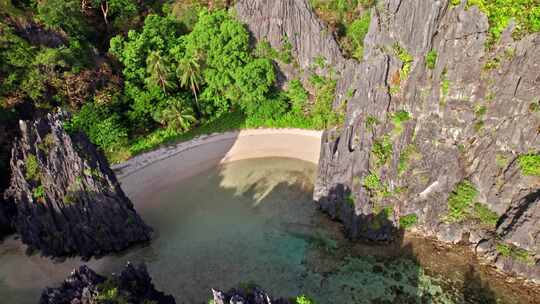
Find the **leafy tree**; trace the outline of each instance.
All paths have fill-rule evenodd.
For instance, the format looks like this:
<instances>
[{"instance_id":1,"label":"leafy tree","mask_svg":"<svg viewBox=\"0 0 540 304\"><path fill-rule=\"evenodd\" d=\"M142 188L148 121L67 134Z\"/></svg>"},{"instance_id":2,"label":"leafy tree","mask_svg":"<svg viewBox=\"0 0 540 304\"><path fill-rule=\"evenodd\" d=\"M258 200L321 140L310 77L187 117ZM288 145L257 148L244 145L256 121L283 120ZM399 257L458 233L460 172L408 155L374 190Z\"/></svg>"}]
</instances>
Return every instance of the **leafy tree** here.
<instances>
[{"instance_id":1,"label":"leafy tree","mask_svg":"<svg viewBox=\"0 0 540 304\"><path fill-rule=\"evenodd\" d=\"M185 56L190 57L200 54L204 59L205 66L202 72L205 86L201 90L200 96L202 112L207 115L220 115L226 112L232 104L239 104L244 110L251 111L267 97L275 80L275 74L271 62L267 59L257 59L252 56L249 41L249 34L244 26L225 11L219 10L211 12L202 10L192 32L185 37Z\"/></svg>"},{"instance_id":2,"label":"leafy tree","mask_svg":"<svg viewBox=\"0 0 540 304\"><path fill-rule=\"evenodd\" d=\"M100 11L102 15L104 22L108 25L110 19L122 19L130 16L137 12L138 8L137 4L132 0L90 0L92 6ZM84 8L84 4L90 2L87 0L82 0L82 5Z\"/></svg>"},{"instance_id":3,"label":"leafy tree","mask_svg":"<svg viewBox=\"0 0 540 304\"><path fill-rule=\"evenodd\" d=\"M178 66L176 72L178 78L179 78L181 87L189 87L194 95L197 111L200 112L200 107L198 101L197 95L201 84L203 80L202 77L202 67L200 63L200 57L197 53L197 55L187 58L183 58L178 62Z\"/></svg>"},{"instance_id":4,"label":"leafy tree","mask_svg":"<svg viewBox=\"0 0 540 304\"><path fill-rule=\"evenodd\" d=\"M46 0L38 2L38 19L51 29L61 29L73 37L82 38L89 34L89 27L81 11L81 5L80 0Z\"/></svg>"},{"instance_id":5,"label":"leafy tree","mask_svg":"<svg viewBox=\"0 0 540 304\"><path fill-rule=\"evenodd\" d=\"M154 117L157 121L171 129L175 131L179 131L183 132L189 130L196 121L192 107L188 104L181 98L172 98L174 99L169 99L165 107L161 110L156 112Z\"/></svg>"},{"instance_id":6,"label":"leafy tree","mask_svg":"<svg viewBox=\"0 0 540 304\"><path fill-rule=\"evenodd\" d=\"M172 83L169 80L170 76L169 65L167 58L161 55L160 51L152 51L146 59L147 72L150 76L146 79L157 85L166 93L167 89L173 87Z\"/></svg>"}]
</instances>

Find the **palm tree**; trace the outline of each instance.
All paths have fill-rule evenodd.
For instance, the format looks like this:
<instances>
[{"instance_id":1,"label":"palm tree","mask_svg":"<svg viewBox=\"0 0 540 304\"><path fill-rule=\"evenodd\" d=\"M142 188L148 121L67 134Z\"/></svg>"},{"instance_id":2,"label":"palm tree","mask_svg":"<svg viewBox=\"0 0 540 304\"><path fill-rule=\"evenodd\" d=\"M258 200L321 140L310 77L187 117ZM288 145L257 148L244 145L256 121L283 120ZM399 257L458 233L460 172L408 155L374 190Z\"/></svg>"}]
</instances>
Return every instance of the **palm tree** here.
<instances>
[{"instance_id":1,"label":"palm tree","mask_svg":"<svg viewBox=\"0 0 540 304\"><path fill-rule=\"evenodd\" d=\"M175 98L169 101L167 108L163 109L156 118L162 124L167 125L167 127L176 131L187 131L196 120L192 107L186 105L182 99Z\"/></svg>"},{"instance_id":2,"label":"palm tree","mask_svg":"<svg viewBox=\"0 0 540 304\"><path fill-rule=\"evenodd\" d=\"M171 87L171 83L168 80L170 74L168 66L169 66L167 60L162 56L160 51L152 51L148 56L146 60L147 66L147 71L150 75L148 79L160 86L162 90L166 93L166 88Z\"/></svg>"},{"instance_id":3,"label":"palm tree","mask_svg":"<svg viewBox=\"0 0 540 304\"><path fill-rule=\"evenodd\" d=\"M200 109L198 101L197 93L199 90L199 84L203 81L202 77L200 59L200 55L199 54L187 58L185 57L180 60L177 68L176 73L180 81L180 86L190 88L194 95L196 104L197 111L200 115Z\"/></svg>"}]
</instances>

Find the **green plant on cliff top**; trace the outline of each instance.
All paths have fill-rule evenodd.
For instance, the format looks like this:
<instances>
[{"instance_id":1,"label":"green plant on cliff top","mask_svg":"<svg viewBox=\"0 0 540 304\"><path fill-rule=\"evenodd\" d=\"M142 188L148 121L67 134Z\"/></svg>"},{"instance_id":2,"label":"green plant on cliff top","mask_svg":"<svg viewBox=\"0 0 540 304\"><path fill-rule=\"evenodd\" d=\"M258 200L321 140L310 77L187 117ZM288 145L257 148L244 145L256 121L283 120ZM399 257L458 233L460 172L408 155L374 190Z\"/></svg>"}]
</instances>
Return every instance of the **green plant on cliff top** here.
<instances>
[{"instance_id":1,"label":"green plant on cliff top","mask_svg":"<svg viewBox=\"0 0 540 304\"><path fill-rule=\"evenodd\" d=\"M447 202L449 211L448 218L451 222L458 222L465 219L468 214L468 210L472 205L473 201L478 194L477 190L471 182L465 180L461 182L457 185L455 189L450 195Z\"/></svg>"},{"instance_id":2,"label":"green plant on cliff top","mask_svg":"<svg viewBox=\"0 0 540 304\"><path fill-rule=\"evenodd\" d=\"M468 0L467 7L476 6L488 16L490 37L487 45L492 45L498 41L502 33L509 24L512 19L517 23L513 33L514 38L520 38L527 34L540 31L540 2L537 0Z\"/></svg>"},{"instance_id":3,"label":"green plant on cliff top","mask_svg":"<svg viewBox=\"0 0 540 304\"><path fill-rule=\"evenodd\" d=\"M29 154L26 159L25 161L25 165L26 171L25 176L27 180L38 180L39 178L39 170L38 163L37 159L35 155Z\"/></svg>"},{"instance_id":4,"label":"green plant on cliff top","mask_svg":"<svg viewBox=\"0 0 540 304\"><path fill-rule=\"evenodd\" d=\"M540 154L538 153L531 153L523 155L522 155L518 157L518 163L520 167L521 171L523 175L540 177Z\"/></svg>"}]
</instances>

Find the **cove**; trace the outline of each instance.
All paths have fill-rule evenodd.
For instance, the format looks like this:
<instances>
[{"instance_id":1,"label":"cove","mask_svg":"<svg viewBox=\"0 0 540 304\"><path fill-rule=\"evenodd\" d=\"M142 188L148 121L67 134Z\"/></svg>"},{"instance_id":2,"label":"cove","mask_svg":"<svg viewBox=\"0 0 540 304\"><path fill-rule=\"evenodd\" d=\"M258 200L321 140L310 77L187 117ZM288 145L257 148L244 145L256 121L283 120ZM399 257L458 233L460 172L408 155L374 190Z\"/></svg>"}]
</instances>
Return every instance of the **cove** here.
<instances>
[{"instance_id":1,"label":"cove","mask_svg":"<svg viewBox=\"0 0 540 304\"><path fill-rule=\"evenodd\" d=\"M339 224L330 221L318 211L311 197L316 168L312 163L288 158L263 158L232 162L204 171L165 188L143 201L134 201L140 213L156 230L156 237L149 246L133 249L120 256L112 256L90 261L89 265L98 271L105 273L119 270L125 261L145 261L156 285L166 292L173 294L179 303L203 303L208 299L210 287L225 289L240 285L259 284L272 294L294 296L300 293L308 294L319 303L361 303L406 301L436 303L479 303L499 299L507 303L535 303L534 293L528 296L501 282L492 274L481 269L465 254L458 252L451 253L425 240L410 238L392 246L373 245L351 242L342 237ZM60 281L81 261L73 258L58 264L37 256L26 257L22 247L15 239L9 239L3 244L0 256L0 295L5 303L35 303L42 288Z\"/></svg>"},{"instance_id":2,"label":"cove","mask_svg":"<svg viewBox=\"0 0 540 304\"><path fill-rule=\"evenodd\" d=\"M174 295L178 303L206 303L211 294L211 288L226 289L237 286L259 285L271 294L278 296L308 295L319 303L493 303L498 300L503 303L539 303L538 289L524 287L519 283L510 284L490 268L481 266L467 250L458 246L449 247L415 235L402 236L397 242L387 245L352 242L343 237L342 226L321 213L312 199L319 150L320 134L298 134L296 130L284 135L271 130L257 130L209 137L203 140L166 148L146 154L116 168L124 189L145 221L155 229L155 238L148 246L134 248L120 255L94 259L86 263L95 270L104 274L120 270L126 261L145 261L158 289ZM4 241L0 247L0 297L2 303L36 303L43 287L57 284L67 276L72 269L85 262L72 258L60 263L36 255L26 256L20 242L13 237Z\"/></svg>"}]
</instances>

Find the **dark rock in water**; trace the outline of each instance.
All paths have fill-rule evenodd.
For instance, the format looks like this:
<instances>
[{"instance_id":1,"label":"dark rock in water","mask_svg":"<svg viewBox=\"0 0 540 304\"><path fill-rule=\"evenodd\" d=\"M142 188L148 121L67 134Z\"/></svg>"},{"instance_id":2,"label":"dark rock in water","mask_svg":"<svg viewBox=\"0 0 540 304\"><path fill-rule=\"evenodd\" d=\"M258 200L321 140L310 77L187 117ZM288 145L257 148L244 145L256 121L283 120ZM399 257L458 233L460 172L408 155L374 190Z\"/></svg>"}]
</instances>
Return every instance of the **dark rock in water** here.
<instances>
[{"instance_id":1,"label":"dark rock in water","mask_svg":"<svg viewBox=\"0 0 540 304\"><path fill-rule=\"evenodd\" d=\"M14 218L15 210L14 206L15 207L11 201L7 201L3 200L0 196L0 239L4 236L13 232L14 232L13 226L12 223L12 219Z\"/></svg>"},{"instance_id":2,"label":"dark rock in water","mask_svg":"<svg viewBox=\"0 0 540 304\"><path fill-rule=\"evenodd\" d=\"M286 79L306 79L304 68L313 64L315 56L324 55L338 76L334 104L335 110L346 104L346 115L344 124L324 132L314 197L323 211L343 223L350 237L377 240L391 240L402 218L407 216L417 232L451 243L466 242L480 254L493 261L502 270L540 282L540 210L538 202L540 180L537 174L528 174L520 168L520 156L540 153L540 68L540 33L527 34L516 41L512 36L512 23L492 47L485 47L490 34L487 16L475 6L451 5L449 1L407 1L389 0L379 1L371 10L371 23L364 42L363 61L347 60L337 51L338 45L328 32L316 33L321 23L310 9L307 0L240 0L236 7L240 18L247 23L255 39L265 39L278 49L285 36L289 38L301 69L292 71L280 64ZM471 199L453 211L449 203L462 185L471 185Z\"/></svg>"},{"instance_id":3,"label":"dark rock in water","mask_svg":"<svg viewBox=\"0 0 540 304\"><path fill-rule=\"evenodd\" d=\"M72 273L58 288L46 288L43 292L39 304L73 304L78 303L82 304L99 303L122 303L145 304L149 303L160 304L174 304L175 300L171 295L167 295L156 290L147 271L146 267L142 264L138 267L134 267L132 264L128 263L120 275L114 275L110 278L103 277L86 266L82 266L72 272Z\"/></svg>"},{"instance_id":4,"label":"dark rock in water","mask_svg":"<svg viewBox=\"0 0 540 304\"><path fill-rule=\"evenodd\" d=\"M257 286L253 286L245 289L232 289L227 292L212 289L213 295L213 304L292 304L296 303L296 301L285 299L277 299L273 300L271 296Z\"/></svg>"},{"instance_id":5,"label":"dark rock in water","mask_svg":"<svg viewBox=\"0 0 540 304\"><path fill-rule=\"evenodd\" d=\"M148 241L151 236L151 230L136 213L130 200L126 197L102 153L90 142L84 134L69 134L64 130L62 121L65 117L59 112L33 122L20 122L21 137L14 143L11 160L12 177L7 197L14 200L17 213L14 221L14 225L22 240L32 250L40 250L43 255L52 256L80 255L86 258L124 249L134 243Z\"/></svg>"}]
</instances>

